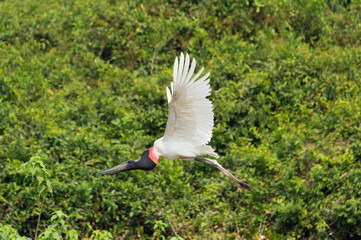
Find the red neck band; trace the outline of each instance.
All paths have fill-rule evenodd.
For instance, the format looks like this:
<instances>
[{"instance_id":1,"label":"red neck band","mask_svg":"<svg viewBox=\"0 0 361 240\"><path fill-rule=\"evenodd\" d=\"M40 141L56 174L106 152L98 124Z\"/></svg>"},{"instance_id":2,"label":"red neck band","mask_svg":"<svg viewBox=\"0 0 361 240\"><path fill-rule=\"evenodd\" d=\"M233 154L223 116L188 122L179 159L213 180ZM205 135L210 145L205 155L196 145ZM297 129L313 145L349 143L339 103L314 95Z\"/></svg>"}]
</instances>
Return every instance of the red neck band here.
<instances>
[{"instance_id":1,"label":"red neck band","mask_svg":"<svg viewBox=\"0 0 361 240\"><path fill-rule=\"evenodd\" d=\"M147 150L149 150L149 156L152 161L156 164L158 163L158 159L154 153L154 146L153 146Z\"/></svg>"}]
</instances>

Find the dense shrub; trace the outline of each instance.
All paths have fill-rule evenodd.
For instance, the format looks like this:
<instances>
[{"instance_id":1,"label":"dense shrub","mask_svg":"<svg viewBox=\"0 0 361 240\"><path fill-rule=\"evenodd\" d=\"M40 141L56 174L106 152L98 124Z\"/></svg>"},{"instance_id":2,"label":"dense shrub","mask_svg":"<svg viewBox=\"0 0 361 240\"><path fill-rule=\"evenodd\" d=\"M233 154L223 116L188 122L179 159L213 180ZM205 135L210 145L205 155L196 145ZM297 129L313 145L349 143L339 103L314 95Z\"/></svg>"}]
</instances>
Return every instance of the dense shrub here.
<instances>
[{"instance_id":1,"label":"dense shrub","mask_svg":"<svg viewBox=\"0 0 361 240\"><path fill-rule=\"evenodd\" d=\"M96 239L251 239L263 236L267 239L359 239L361 233L361 1L318 1L312 0L266 1L134 1L130 2L101 0L47 1L0 1L0 164L0 239L77 239L81 238ZM221 156L219 162L240 178L247 179L254 188L253 193L243 190L216 169L194 162L161 159L157 167L151 172L134 171L112 176L94 176L96 172L137 157L163 134L167 119L167 103L164 88L171 83L174 57L186 51L211 73L212 99L214 104L215 124L211 144Z\"/></svg>"}]
</instances>

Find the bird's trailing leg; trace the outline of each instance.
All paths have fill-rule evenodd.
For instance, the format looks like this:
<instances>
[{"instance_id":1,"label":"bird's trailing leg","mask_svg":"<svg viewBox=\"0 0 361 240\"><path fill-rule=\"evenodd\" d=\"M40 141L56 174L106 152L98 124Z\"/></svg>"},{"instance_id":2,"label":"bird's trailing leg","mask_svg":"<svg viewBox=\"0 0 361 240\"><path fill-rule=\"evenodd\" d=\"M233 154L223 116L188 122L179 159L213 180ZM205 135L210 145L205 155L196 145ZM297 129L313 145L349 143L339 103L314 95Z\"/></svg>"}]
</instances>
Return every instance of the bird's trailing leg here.
<instances>
[{"instance_id":1,"label":"bird's trailing leg","mask_svg":"<svg viewBox=\"0 0 361 240\"><path fill-rule=\"evenodd\" d=\"M198 157L195 158L195 160L200 162L209 164L214 166L217 168L232 179L234 181L241 185L243 187L251 191L253 191L251 186L245 181L244 180L240 180L233 175L227 170L220 165L217 160L206 158L198 156Z\"/></svg>"}]
</instances>

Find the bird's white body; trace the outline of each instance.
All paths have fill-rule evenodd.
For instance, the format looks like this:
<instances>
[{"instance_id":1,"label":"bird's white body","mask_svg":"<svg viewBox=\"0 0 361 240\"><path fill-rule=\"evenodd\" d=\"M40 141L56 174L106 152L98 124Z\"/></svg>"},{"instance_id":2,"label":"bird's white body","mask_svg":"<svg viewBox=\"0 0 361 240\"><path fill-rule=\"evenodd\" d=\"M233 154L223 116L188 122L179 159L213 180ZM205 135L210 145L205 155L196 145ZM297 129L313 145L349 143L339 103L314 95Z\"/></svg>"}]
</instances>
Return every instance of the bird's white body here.
<instances>
[{"instance_id":1,"label":"bird's white body","mask_svg":"<svg viewBox=\"0 0 361 240\"><path fill-rule=\"evenodd\" d=\"M198 156L207 155L218 157L212 147L206 144L209 142L212 136L213 122L212 102L205 97L210 95L211 90L209 84L209 72L199 79L199 77L203 70L203 68L193 77L196 64L194 57L191 65L188 53L185 58L182 53L180 59L176 58L174 65L173 80L170 91L167 87L167 95L169 107L169 113L167 125L164 136L154 142L154 153L158 158L161 157L171 159L182 159L191 160Z\"/></svg>"},{"instance_id":2,"label":"bird's white body","mask_svg":"<svg viewBox=\"0 0 361 240\"><path fill-rule=\"evenodd\" d=\"M169 159L176 159L193 160L195 157L205 155L210 155L218 158L218 155L214 151L211 146L207 145L199 146L194 146L192 143L184 141L182 142L171 139L165 142L163 137L154 142L154 152L157 157L161 157Z\"/></svg>"}]
</instances>

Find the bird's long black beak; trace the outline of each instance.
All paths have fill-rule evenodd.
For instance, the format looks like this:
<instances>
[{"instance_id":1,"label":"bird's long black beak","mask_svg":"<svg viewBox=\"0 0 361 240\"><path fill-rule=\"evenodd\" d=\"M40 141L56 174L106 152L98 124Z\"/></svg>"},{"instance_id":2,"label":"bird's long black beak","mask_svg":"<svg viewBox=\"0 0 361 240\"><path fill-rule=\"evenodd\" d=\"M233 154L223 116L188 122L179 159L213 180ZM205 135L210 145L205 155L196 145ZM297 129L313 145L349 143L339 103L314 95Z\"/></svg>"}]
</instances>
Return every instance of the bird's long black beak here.
<instances>
[{"instance_id":1,"label":"bird's long black beak","mask_svg":"<svg viewBox=\"0 0 361 240\"><path fill-rule=\"evenodd\" d=\"M129 160L125 162L110 169L100 172L96 173L100 175L113 174L120 172L122 172L132 170L138 170L136 169L143 170L149 170L153 169L156 165L159 159L155 157L153 153L150 156L150 150L146 150L141 156L141 158L135 161L133 160ZM154 147L150 148L153 152L152 148Z\"/></svg>"},{"instance_id":2,"label":"bird's long black beak","mask_svg":"<svg viewBox=\"0 0 361 240\"><path fill-rule=\"evenodd\" d=\"M130 165L128 160L127 162L125 162L112 168L96 173L97 174L101 175L114 174L120 172L127 171L125 170L130 170L129 165Z\"/></svg>"}]
</instances>

